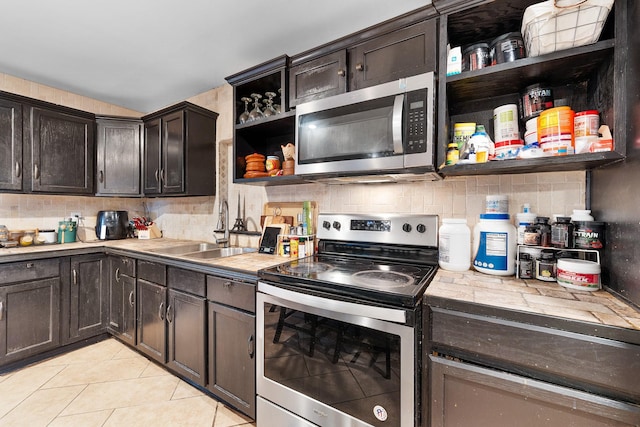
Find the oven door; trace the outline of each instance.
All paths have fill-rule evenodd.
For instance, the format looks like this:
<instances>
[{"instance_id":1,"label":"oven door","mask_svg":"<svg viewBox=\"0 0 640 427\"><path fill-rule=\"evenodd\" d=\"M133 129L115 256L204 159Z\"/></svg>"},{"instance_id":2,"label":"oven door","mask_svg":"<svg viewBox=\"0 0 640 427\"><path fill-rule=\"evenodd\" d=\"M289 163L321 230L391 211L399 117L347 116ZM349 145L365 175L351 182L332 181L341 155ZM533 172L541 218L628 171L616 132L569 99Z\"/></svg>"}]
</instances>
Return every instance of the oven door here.
<instances>
[{"instance_id":1,"label":"oven door","mask_svg":"<svg viewBox=\"0 0 640 427\"><path fill-rule=\"evenodd\" d=\"M419 392L416 386L417 371L416 356L416 332L414 328L401 323L406 314L403 310L369 306L306 294L259 282L257 297L257 390L259 397L257 417L258 426L298 426L301 418L315 425L332 427L347 426L416 427L416 404L419 400Z\"/></svg>"}]
</instances>

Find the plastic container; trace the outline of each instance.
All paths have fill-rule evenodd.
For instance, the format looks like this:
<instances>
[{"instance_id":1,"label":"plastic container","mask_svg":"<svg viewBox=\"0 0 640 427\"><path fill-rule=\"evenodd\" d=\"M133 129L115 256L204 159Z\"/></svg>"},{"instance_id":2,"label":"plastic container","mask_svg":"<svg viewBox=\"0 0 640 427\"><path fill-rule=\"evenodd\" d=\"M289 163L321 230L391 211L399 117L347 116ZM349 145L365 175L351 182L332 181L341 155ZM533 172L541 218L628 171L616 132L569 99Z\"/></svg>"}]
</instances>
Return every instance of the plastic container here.
<instances>
[{"instance_id":1,"label":"plastic container","mask_svg":"<svg viewBox=\"0 0 640 427\"><path fill-rule=\"evenodd\" d=\"M460 152L457 143L453 142L448 144L448 148L446 154L446 165L452 165L456 164L459 160L459 154Z\"/></svg>"},{"instance_id":2,"label":"plastic container","mask_svg":"<svg viewBox=\"0 0 640 427\"><path fill-rule=\"evenodd\" d=\"M8 241L9 239L9 232L8 228L4 225L0 225L0 241Z\"/></svg>"},{"instance_id":3,"label":"plastic container","mask_svg":"<svg viewBox=\"0 0 640 427\"><path fill-rule=\"evenodd\" d=\"M601 267L597 262L575 259L564 259L562 258L557 260L557 283L567 288L585 291L596 291L601 289Z\"/></svg>"},{"instance_id":4,"label":"plastic container","mask_svg":"<svg viewBox=\"0 0 640 427\"><path fill-rule=\"evenodd\" d=\"M469 140L468 143L470 147L473 146L475 151L476 157L476 162L481 163L487 162L491 158L495 155L495 147L493 142L486 132L483 125L477 125L476 130Z\"/></svg>"},{"instance_id":5,"label":"plastic container","mask_svg":"<svg viewBox=\"0 0 640 427\"><path fill-rule=\"evenodd\" d=\"M500 160L511 159L516 158L518 154L520 149L524 148L523 140L515 140L503 141L495 143L495 158Z\"/></svg>"},{"instance_id":6,"label":"plastic container","mask_svg":"<svg viewBox=\"0 0 640 427\"><path fill-rule=\"evenodd\" d=\"M556 107L542 111L538 119L538 128L537 130L539 143L546 155L560 155L573 154L574 150L574 111L568 106Z\"/></svg>"},{"instance_id":7,"label":"plastic container","mask_svg":"<svg viewBox=\"0 0 640 427\"><path fill-rule=\"evenodd\" d=\"M528 204L525 204L523 208L523 212L516 214L517 236L517 243L521 245L525 244L524 238L526 227L534 223L537 214L530 212L530 208Z\"/></svg>"},{"instance_id":8,"label":"plastic container","mask_svg":"<svg viewBox=\"0 0 640 427\"><path fill-rule=\"evenodd\" d=\"M580 249L603 249L605 245L605 222L589 221L573 221L575 227L574 230L574 247Z\"/></svg>"},{"instance_id":9,"label":"plastic container","mask_svg":"<svg viewBox=\"0 0 640 427\"><path fill-rule=\"evenodd\" d=\"M571 223L571 217L558 217L551 227L551 245L556 248L566 249L570 249L574 247L574 224Z\"/></svg>"},{"instance_id":10,"label":"plastic container","mask_svg":"<svg viewBox=\"0 0 640 427\"><path fill-rule=\"evenodd\" d=\"M594 221L594 217L591 214L591 210L584 210L574 209L570 218L572 222L581 221Z\"/></svg>"},{"instance_id":11,"label":"plastic container","mask_svg":"<svg viewBox=\"0 0 640 427\"><path fill-rule=\"evenodd\" d=\"M69 220L67 221L60 221L59 224L58 239L58 243L72 243L76 241L77 223L73 221Z\"/></svg>"},{"instance_id":12,"label":"plastic container","mask_svg":"<svg viewBox=\"0 0 640 427\"><path fill-rule=\"evenodd\" d=\"M486 213L495 213L508 214L509 208L508 195L487 195L486 198L486 210L485 208Z\"/></svg>"},{"instance_id":13,"label":"plastic container","mask_svg":"<svg viewBox=\"0 0 640 427\"><path fill-rule=\"evenodd\" d=\"M468 141L475 131L476 123L466 122L468 123L454 123L454 142L457 143L459 149L461 152L465 144Z\"/></svg>"},{"instance_id":14,"label":"plastic container","mask_svg":"<svg viewBox=\"0 0 640 427\"><path fill-rule=\"evenodd\" d=\"M536 260L536 279L543 281L550 281L548 282L556 281L557 273L557 265L554 250L541 250L540 258Z\"/></svg>"},{"instance_id":15,"label":"plastic container","mask_svg":"<svg viewBox=\"0 0 640 427\"><path fill-rule=\"evenodd\" d=\"M536 117L543 111L554 107L552 89L542 84L538 83L526 87L521 95L520 99L521 115L522 119L526 121Z\"/></svg>"},{"instance_id":16,"label":"plastic container","mask_svg":"<svg viewBox=\"0 0 640 427\"><path fill-rule=\"evenodd\" d=\"M503 141L508 141L519 140L518 109L516 104L507 104L494 109L493 113L494 125L494 140L496 144Z\"/></svg>"},{"instance_id":17,"label":"plastic container","mask_svg":"<svg viewBox=\"0 0 640 427\"><path fill-rule=\"evenodd\" d=\"M465 271L469 269L471 264L471 232L467 224L465 219L460 219L444 218L439 229L439 265L442 269L452 271Z\"/></svg>"},{"instance_id":18,"label":"plastic container","mask_svg":"<svg viewBox=\"0 0 640 427\"><path fill-rule=\"evenodd\" d=\"M525 52L524 43L520 32L509 32L498 37L491 42L489 50L492 65L510 62L526 57Z\"/></svg>"},{"instance_id":19,"label":"plastic container","mask_svg":"<svg viewBox=\"0 0 640 427\"><path fill-rule=\"evenodd\" d=\"M489 45L486 43L479 43L466 47L463 51L462 71L471 71L487 67L491 65L491 61L489 53Z\"/></svg>"},{"instance_id":20,"label":"plastic container","mask_svg":"<svg viewBox=\"0 0 640 427\"><path fill-rule=\"evenodd\" d=\"M474 250L473 265L476 270L483 273L503 276L514 275L515 271L516 241L516 229L510 221L508 214L487 213L480 215L480 220L474 228Z\"/></svg>"},{"instance_id":21,"label":"plastic container","mask_svg":"<svg viewBox=\"0 0 640 427\"><path fill-rule=\"evenodd\" d=\"M267 172L268 172L281 169L280 168L280 160L278 156L267 156L265 164L265 168Z\"/></svg>"}]
</instances>

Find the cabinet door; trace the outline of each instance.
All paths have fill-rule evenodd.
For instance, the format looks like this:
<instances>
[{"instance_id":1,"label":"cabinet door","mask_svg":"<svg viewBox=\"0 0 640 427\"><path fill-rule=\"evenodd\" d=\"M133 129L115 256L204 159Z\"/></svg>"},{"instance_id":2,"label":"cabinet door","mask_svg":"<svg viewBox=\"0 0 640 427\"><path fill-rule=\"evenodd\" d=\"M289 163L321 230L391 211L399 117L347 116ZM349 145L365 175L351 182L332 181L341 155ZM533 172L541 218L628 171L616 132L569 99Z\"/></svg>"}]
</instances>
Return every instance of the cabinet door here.
<instances>
[{"instance_id":1,"label":"cabinet door","mask_svg":"<svg viewBox=\"0 0 640 427\"><path fill-rule=\"evenodd\" d=\"M135 345L136 334L135 309L135 303L136 297L135 290L136 286L135 277L130 276L135 274L135 260L128 258L114 257L110 258L109 279L109 319L108 328L110 332L131 345Z\"/></svg>"},{"instance_id":2,"label":"cabinet door","mask_svg":"<svg viewBox=\"0 0 640 427\"><path fill-rule=\"evenodd\" d=\"M249 416L255 418L255 400L256 396L255 387L255 316L244 312L208 301L209 376L208 387L210 391Z\"/></svg>"},{"instance_id":3,"label":"cabinet door","mask_svg":"<svg viewBox=\"0 0 640 427\"><path fill-rule=\"evenodd\" d=\"M430 19L422 22L373 39L349 50L349 79L350 91L414 75L436 70L437 57L436 34L436 19Z\"/></svg>"},{"instance_id":4,"label":"cabinet door","mask_svg":"<svg viewBox=\"0 0 640 427\"><path fill-rule=\"evenodd\" d=\"M289 96L290 106L294 106L301 103L334 95L346 92L347 88L346 50L341 50L313 60L291 67L289 71L289 83L290 87Z\"/></svg>"},{"instance_id":5,"label":"cabinet door","mask_svg":"<svg viewBox=\"0 0 640 427\"><path fill-rule=\"evenodd\" d=\"M184 154L185 150L184 127L184 111L180 111L162 116L162 149L163 155L162 160L162 193L184 193L184 171L185 159ZM212 169L215 166L211 165Z\"/></svg>"},{"instance_id":6,"label":"cabinet door","mask_svg":"<svg viewBox=\"0 0 640 427\"><path fill-rule=\"evenodd\" d=\"M73 257L71 261L70 315L69 328L69 338L75 340L98 335L106 330L108 319L108 311L107 258L102 254Z\"/></svg>"},{"instance_id":7,"label":"cabinet door","mask_svg":"<svg viewBox=\"0 0 640 427\"><path fill-rule=\"evenodd\" d=\"M568 388L558 386L495 370L436 357L430 357L430 418L432 426L509 426L536 427L542 425L552 427L579 426L583 427L598 426L635 426L640 418L640 407Z\"/></svg>"},{"instance_id":8,"label":"cabinet door","mask_svg":"<svg viewBox=\"0 0 640 427\"><path fill-rule=\"evenodd\" d=\"M137 121L111 120L97 120L97 151L96 192L100 195L139 195L141 191L141 145L142 123Z\"/></svg>"},{"instance_id":9,"label":"cabinet door","mask_svg":"<svg viewBox=\"0 0 640 427\"><path fill-rule=\"evenodd\" d=\"M22 169L23 165L22 150L22 104L13 101L0 99L0 190L22 190Z\"/></svg>"},{"instance_id":10,"label":"cabinet door","mask_svg":"<svg viewBox=\"0 0 640 427\"><path fill-rule=\"evenodd\" d=\"M137 348L144 353L161 363L166 363L166 330L165 323L166 301L166 287L141 279L137 279L137 286L138 293L137 308L138 323L137 328Z\"/></svg>"},{"instance_id":11,"label":"cabinet door","mask_svg":"<svg viewBox=\"0 0 640 427\"><path fill-rule=\"evenodd\" d=\"M124 341L132 345L136 345L136 279L132 277L123 275L121 278L123 292L122 295L123 297L122 320L120 332L120 338Z\"/></svg>"},{"instance_id":12,"label":"cabinet door","mask_svg":"<svg viewBox=\"0 0 640 427\"><path fill-rule=\"evenodd\" d=\"M61 288L60 277L41 280L36 280L14 285L0 286L0 364L10 362L54 348L60 345L60 310Z\"/></svg>"},{"instance_id":13,"label":"cabinet door","mask_svg":"<svg viewBox=\"0 0 640 427\"><path fill-rule=\"evenodd\" d=\"M85 118L37 107L30 107L30 138L32 159L31 170L32 181L31 190L35 192L45 192L79 194L93 194L94 136L94 121Z\"/></svg>"},{"instance_id":14,"label":"cabinet door","mask_svg":"<svg viewBox=\"0 0 640 427\"><path fill-rule=\"evenodd\" d=\"M162 130L160 118L144 122L144 194L159 194L161 191L161 181L160 177L161 171L161 144L162 140L161 135Z\"/></svg>"},{"instance_id":15,"label":"cabinet door","mask_svg":"<svg viewBox=\"0 0 640 427\"><path fill-rule=\"evenodd\" d=\"M169 300L166 317L168 329L168 365L180 375L190 379L196 383L204 386L206 381L205 371L206 367L206 354L205 349L206 335L205 331L206 315L206 303L204 298L190 295L170 289L168 292Z\"/></svg>"}]
</instances>

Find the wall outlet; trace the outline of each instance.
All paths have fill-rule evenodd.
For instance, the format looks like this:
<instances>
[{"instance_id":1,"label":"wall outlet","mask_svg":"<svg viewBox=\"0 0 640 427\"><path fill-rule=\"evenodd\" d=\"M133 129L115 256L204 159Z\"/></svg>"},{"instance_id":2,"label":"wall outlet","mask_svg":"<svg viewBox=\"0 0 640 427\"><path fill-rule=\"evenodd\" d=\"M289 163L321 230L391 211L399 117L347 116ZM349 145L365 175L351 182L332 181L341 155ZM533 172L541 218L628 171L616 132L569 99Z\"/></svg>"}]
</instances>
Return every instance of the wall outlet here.
<instances>
[{"instance_id":1,"label":"wall outlet","mask_svg":"<svg viewBox=\"0 0 640 427\"><path fill-rule=\"evenodd\" d=\"M69 219L70 217L72 221L77 223L81 218L82 220L82 216L81 212L71 212L69 215Z\"/></svg>"}]
</instances>

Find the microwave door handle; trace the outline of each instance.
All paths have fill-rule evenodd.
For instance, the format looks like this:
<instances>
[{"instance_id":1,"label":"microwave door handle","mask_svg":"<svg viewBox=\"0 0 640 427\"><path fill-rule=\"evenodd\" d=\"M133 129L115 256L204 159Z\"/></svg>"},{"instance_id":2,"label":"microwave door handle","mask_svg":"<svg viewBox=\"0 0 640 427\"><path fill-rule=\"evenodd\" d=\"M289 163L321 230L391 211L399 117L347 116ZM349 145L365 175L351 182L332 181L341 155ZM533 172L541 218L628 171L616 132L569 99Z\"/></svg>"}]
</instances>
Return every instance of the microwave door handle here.
<instances>
[{"instance_id":1,"label":"microwave door handle","mask_svg":"<svg viewBox=\"0 0 640 427\"><path fill-rule=\"evenodd\" d=\"M403 110L404 102L404 94L400 94L395 97L393 109L392 122L392 138L393 142L394 154L403 154L402 133Z\"/></svg>"}]
</instances>

